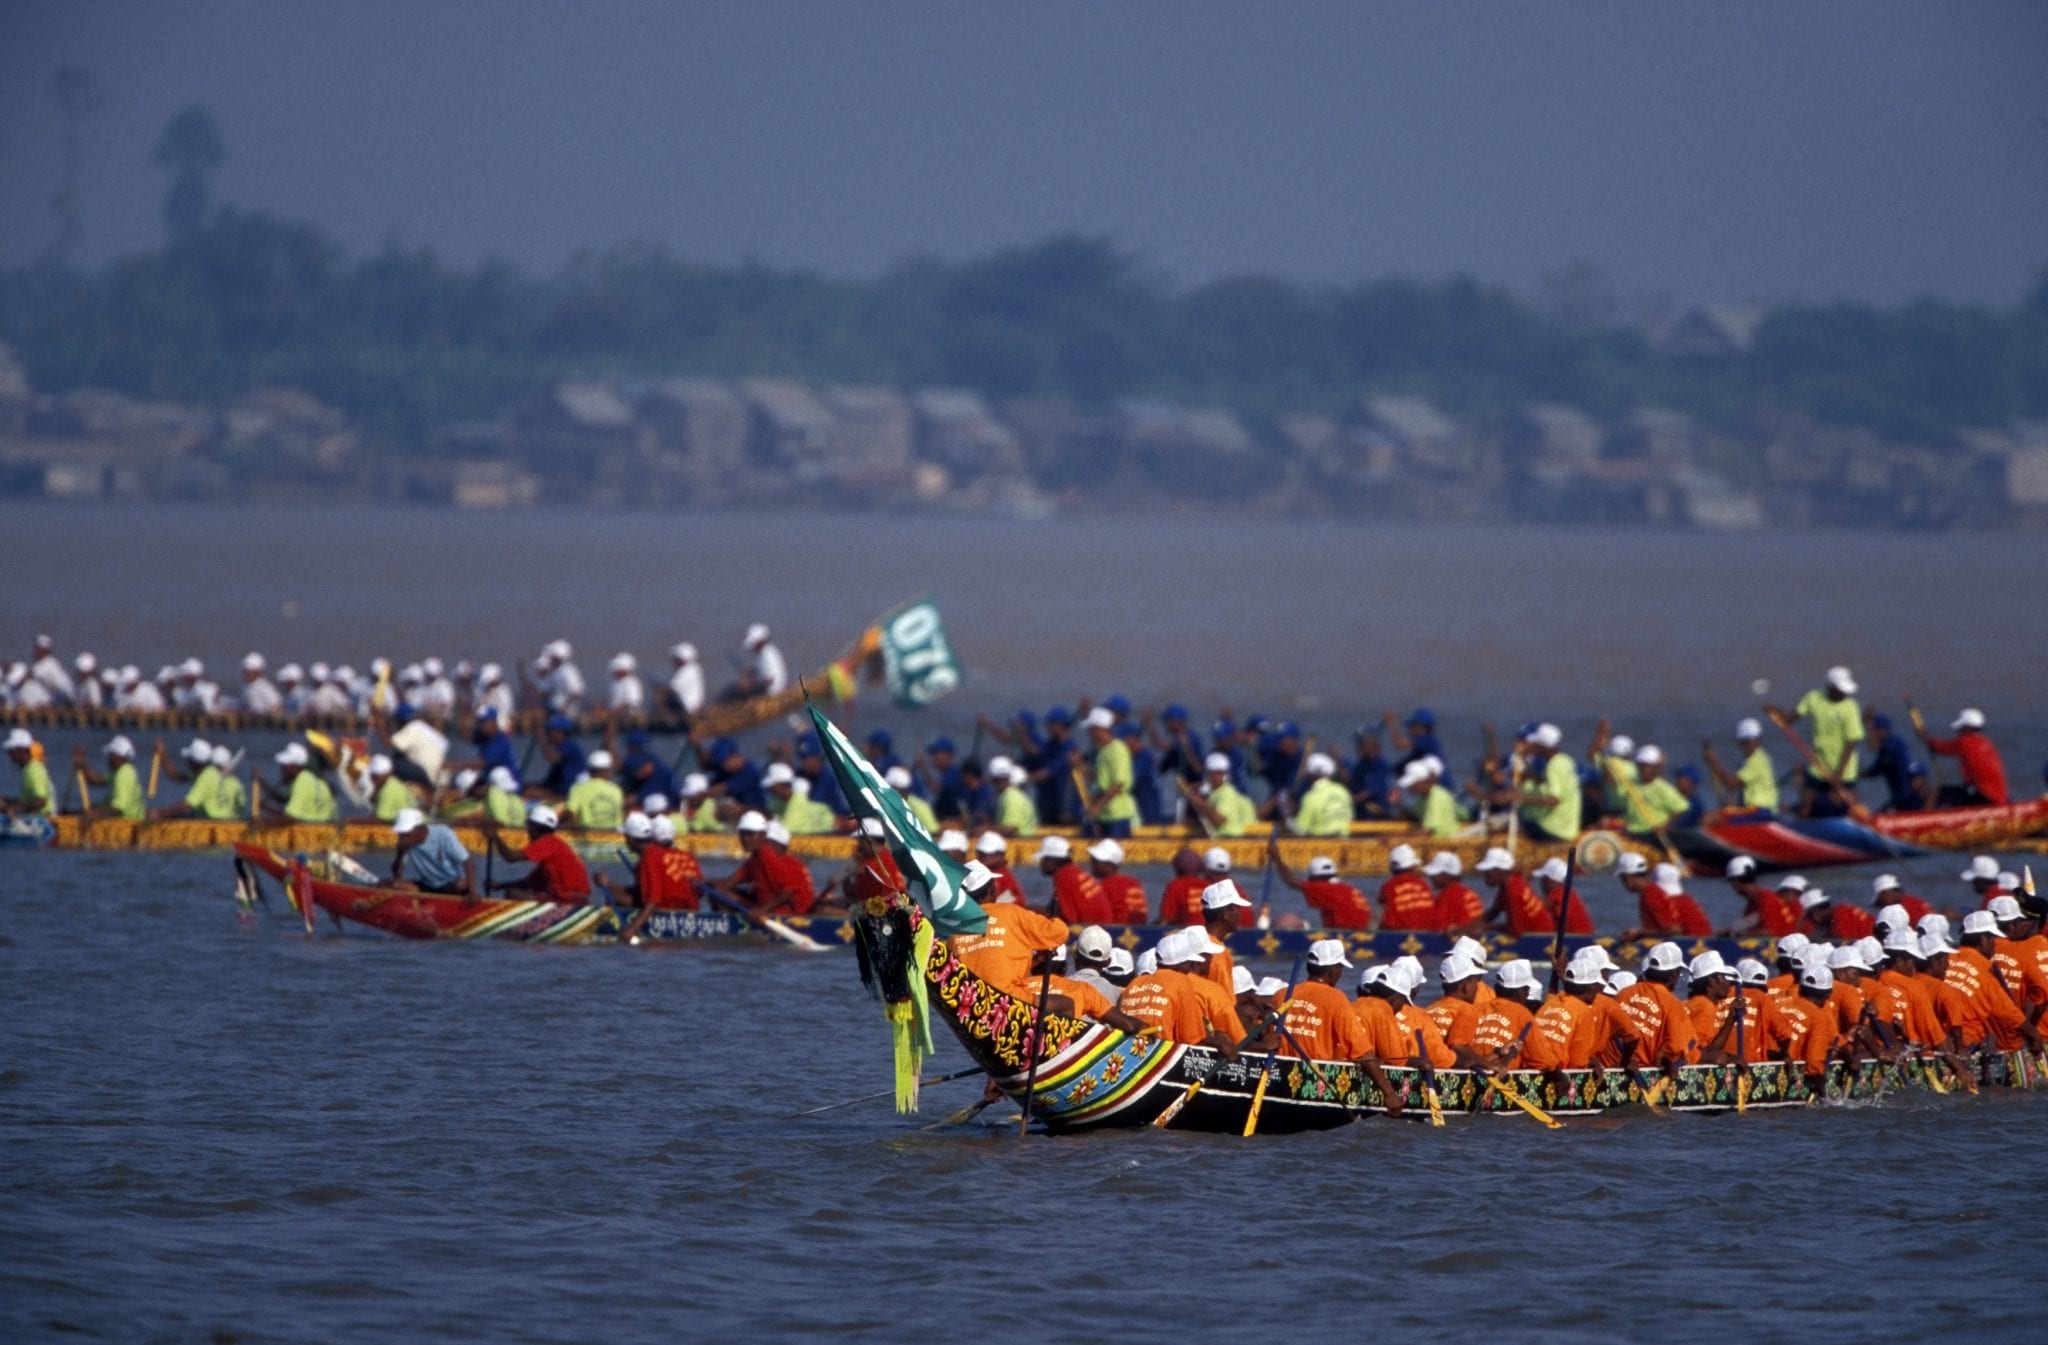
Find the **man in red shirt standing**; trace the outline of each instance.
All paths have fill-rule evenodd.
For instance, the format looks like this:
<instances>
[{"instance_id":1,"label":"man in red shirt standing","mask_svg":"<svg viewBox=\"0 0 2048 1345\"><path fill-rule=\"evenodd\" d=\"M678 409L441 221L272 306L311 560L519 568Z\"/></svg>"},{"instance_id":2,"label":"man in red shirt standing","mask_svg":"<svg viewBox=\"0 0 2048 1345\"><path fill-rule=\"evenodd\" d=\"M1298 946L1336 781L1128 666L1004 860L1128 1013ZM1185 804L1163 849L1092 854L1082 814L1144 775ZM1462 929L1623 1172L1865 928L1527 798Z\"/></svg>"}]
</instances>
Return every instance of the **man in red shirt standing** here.
<instances>
[{"instance_id":1,"label":"man in red shirt standing","mask_svg":"<svg viewBox=\"0 0 2048 1345\"><path fill-rule=\"evenodd\" d=\"M1936 800L1939 807L2005 806L2009 800L2005 772L2000 755L1984 731L1985 717L1980 709L1966 707L1952 724L1953 738L1927 737L1916 714L1915 725L1929 750L1935 755L1957 757L1964 780L1959 785L1943 785Z\"/></svg>"},{"instance_id":2,"label":"man in red shirt standing","mask_svg":"<svg viewBox=\"0 0 2048 1345\"><path fill-rule=\"evenodd\" d=\"M1420 858L1412 847L1400 843L1389 852L1390 877L1380 887L1379 899L1383 929L1407 931L1433 931L1438 929L1435 893L1427 879L1420 874Z\"/></svg>"},{"instance_id":3,"label":"man in red shirt standing","mask_svg":"<svg viewBox=\"0 0 2048 1345\"><path fill-rule=\"evenodd\" d=\"M1371 927L1373 911L1370 901L1361 890L1339 880L1337 866L1331 858L1319 856L1311 859L1305 879L1296 876L1280 855L1274 842L1269 841L1268 860L1283 883L1300 893L1324 929L1366 929Z\"/></svg>"},{"instance_id":4,"label":"man in red shirt standing","mask_svg":"<svg viewBox=\"0 0 2048 1345\"><path fill-rule=\"evenodd\" d=\"M1070 926L1119 923L1100 884L1091 875L1072 863L1071 844L1062 836L1047 836L1041 842L1037 857L1041 873L1052 879L1052 911Z\"/></svg>"},{"instance_id":5,"label":"man in red shirt standing","mask_svg":"<svg viewBox=\"0 0 2048 1345\"><path fill-rule=\"evenodd\" d=\"M550 806L536 802L528 808L526 825L527 845L516 850L506 844L496 823L486 816L484 824L487 842L508 862L529 862L536 866L523 876L495 885L501 889L522 892L538 900L579 904L587 902L592 892L591 878L582 859L557 833L560 818Z\"/></svg>"}]
</instances>

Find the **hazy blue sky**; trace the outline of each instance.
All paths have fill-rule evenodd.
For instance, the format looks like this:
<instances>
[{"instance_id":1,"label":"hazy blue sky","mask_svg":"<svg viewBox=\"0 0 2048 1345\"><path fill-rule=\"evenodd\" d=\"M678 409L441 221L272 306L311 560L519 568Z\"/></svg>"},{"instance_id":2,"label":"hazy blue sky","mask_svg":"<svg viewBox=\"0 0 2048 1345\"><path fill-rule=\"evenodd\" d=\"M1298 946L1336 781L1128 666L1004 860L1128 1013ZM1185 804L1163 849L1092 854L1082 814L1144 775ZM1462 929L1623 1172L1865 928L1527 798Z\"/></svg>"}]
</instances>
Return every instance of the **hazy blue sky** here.
<instances>
[{"instance_id":1,"label":"hazy blue sky","mask_svg":"<svg viewBox=\"0 0 2048 1345\"><path fill-rule=\"evenodd\" d=\"M914 249L959 256L1069 228L1113 234L1183 280L1255 270L1320 281L1465 271L1525 287L1579 257L1598 263L1624 291L1710 299L1950 297L2009 302L2048 261L2048 3L1996 4L1154 4L664 3L437 0L7 0L0 8L0 260L32 257L50 237L58 137L49 79L61 63L89 65L109 99L87 134L84 202L89 260L156 242L162 181L147 156L166 117L195 100L215 110L230 152L221 198L322 223L354 249L394 236L463 261L494 253L546 271L577 249L635 237L689 254L865 274Z\"/></svg>"}]
</instances>

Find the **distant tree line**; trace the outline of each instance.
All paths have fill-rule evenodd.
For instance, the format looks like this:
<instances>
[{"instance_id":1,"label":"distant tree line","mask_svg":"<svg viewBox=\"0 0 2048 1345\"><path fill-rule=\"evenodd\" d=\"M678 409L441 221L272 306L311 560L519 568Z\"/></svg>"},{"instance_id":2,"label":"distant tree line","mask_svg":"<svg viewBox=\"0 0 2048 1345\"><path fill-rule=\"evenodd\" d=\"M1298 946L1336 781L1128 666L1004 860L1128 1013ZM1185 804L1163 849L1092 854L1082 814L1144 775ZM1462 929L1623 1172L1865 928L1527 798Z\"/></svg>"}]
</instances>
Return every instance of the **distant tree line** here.
<instances>
[{"instance_id":1,"label":"distant tree line","mask_svg":"<svg viewBox=\"0 0 2048 1345\"><path fill-rule=\"evenodd\" d=\"M316 226L212 202L206 177L226 156L210 117L195 107L172 119L154 155L169 176L164 247L86 272L67 263L76 201L57 202L65 243L31 266L0 272L0 328L41 390L102 386L145 397L216 403L258 385L299 385L337 406L392 452L421 447L439 424L493 415L511 399L563 375L781 374L814 381L966 386L993 395L1062 394L1086 407L1137 394L1232 408L1258 426L1285 412L1341 410L1367 391L1418 392L1483 426L1526 399L1566 401L1610 417L1642 404L1672 407L1732 429L1779 411L1869 429L1892 439L1941 444L1958 428L2048 417L2048 273L2010 310L1925 300L1886 310L1851 304L1779 307L1764 321L1747 353L1726 359L1681 358L1660 350L1639 327L1619 325L1594 276L1568 275L1533 300L1473 279L1384 279L1318 288L1252 275L1181 288L1111 240L1070 234L960 262L912 256L870 281L758 265L714 266L684 260L659 245L632 243L578 256L554 276L531 276L502 261L461 268L396 243L354 259Z\"/></svg>"}]
</instances>

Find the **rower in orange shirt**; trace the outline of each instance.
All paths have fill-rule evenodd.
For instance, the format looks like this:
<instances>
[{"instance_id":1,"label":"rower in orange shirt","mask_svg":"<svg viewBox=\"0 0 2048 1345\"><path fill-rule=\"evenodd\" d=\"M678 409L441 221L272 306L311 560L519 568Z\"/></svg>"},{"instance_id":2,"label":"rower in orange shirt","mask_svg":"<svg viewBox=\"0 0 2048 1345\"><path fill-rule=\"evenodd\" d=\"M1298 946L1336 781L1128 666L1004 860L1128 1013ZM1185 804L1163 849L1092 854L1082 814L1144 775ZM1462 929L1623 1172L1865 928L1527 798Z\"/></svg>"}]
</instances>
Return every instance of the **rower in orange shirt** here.
<instances>
[{"instance_id":1,"label":"rower in orange shirt","mask_svg":"<svg viewBox=\"0 0 2048 1345\"><path fill-rule=\"evenodd\" d=\"M1377 1035L1366 1026L1338 986L1343 970L1352 966L1339 939L1320 939L1311 944L1306 956L1304 974L1283 1007L1282 1053L1294 1057L1306 1051L1310 1059L1356 1062L1385 1099L1389 1116L1400 1114L1400 1100L1383 1068L1381 1051L1399 1048L1389 1034ZM1404 1063L1406 1056L1393 1056L1392 1063Z\"/></svg>"},{"instance_id":2,"label":"rower in orange shirt","mask_svg":"<svg viewBox=\"0 0 2048 1345\"><path fill-rule=\"evenodd\" d=\"M1642 1063L1675 1075L1676 1067L1696 1060L1699 1045L1690 1013L1672 990L1685 964L1680 946L1669 941L1652 946L1640 965L1641 973L1636 983L1620 990L1616 998L1621 1010L1628 1016L1634 1036L1639 1040Z\"/></svg>"},{"instance_id":3,"label":"rower in orange shirt","mask_svg":"<svg viewBox=\"0 0 2048 1345\"><path fill-rule=\"evenodd\" d=\"M1484 983L1485 969L1463 953L1452 952L1439 963L1439 980L1444 993L1426 1009L1445 1044L1462 1059L1473 1049L1475 1034L1481 1011L1477 1003L1477 993Z\"/></svg>"},{"instance_id":4,"label":"rower in orange shirt","mask_svg":"<svg viewBox=\"0 0 2048 1345\"><path fill-rule=\"evenodd\" d=\"M1495 970L1496 991L1492 1003L1482 1010L1474 1031L1473 1049L1484 1066L1490 1069L1516 1069L1534 1015L1529 1001L1540 996L1531 965L1527 959L1512 959Z\"/></svg>"},{"instance_id":5,"label":"rower in orange shirt","mask_svg":"<svg viewBox=\"0 0 2048 1345\"><path fill-rule=\"evenodd\" d=\"M1435 891L1419 871L1421 862L1415 850L1406 844L1398 844L1389 853L1390 877L1380 886L1379 899L1383 929L1405 931L1433 931L1438 929Z\"/></svg>"},{"instance_id":6,"label":"rower in orange shirt","mask_svg":"<svg viewBox=\"0 0 2048 1345\"><path fill-rule=\"evenodd\" d=\"M1980 1045L1992 1035L1989 1023L1981 1020L1972 998L1946 978L1952 954L1958 950L1940 934L1930 931L1920 937L1920 969L1916 976L1928 994L1943 1036L1939 1048L1952 1054Z\"/></svg>"},{"instance_id":7,"label":"rower in orange shirt","mask_svg":"<svg viewBox=\"0 0 2048 1345\"><path fill-rule=\"evenodd\" d=\"M1163 938L1155 949L1161 967L1153 978L1162 983L1171 1004L1170 1029L1174 1041L1212 1045L1230 1059L1235 1059L1238 1041L1246 1034L1237 1014L1232 994L1207 977L1212 957L1223 950L1203 929L1191 927L1177 930ZM1121 1002L1136 1017L1146 1017L1129 1004L1130 987Z\"/></svg>"},{"instance_id":8,"label":"rower in orange shirt","mask_svg":"<svg viewBox=\"0 0 2048 1345\"><path fill-rule=\"evenodd\" d=\"M1562 993L1551 996L1537 1012L1521 1057L1521 1067L1555 1074L1563 1070L1588 1068L1601 1044L1601 1014L1592 1006L1605 981L1596 963L1575 958L1564 970Z\"/></svg>"},{"instance_id":9,"label":"rower in orange shirt","mask_svg":"<svg viewBox=\"0 0 2048 1345\"><path fill-rule=\"evenodd\" d=\"M1036 857L1042 874L1051 878L1053 891L1051 909L1062 919L1074 925L1118 923L1116 915L1096 879L1073 863L1071 845L1063 836L1043 837Z\"/></svg>"},{"instance_id":10,"label":"rower in orange shirt","mask_svg":"<svg viewBox=\"0 0 2048 1345\"><path fill-rule=\"evenodd\" d=\"M1784 1045L1785 1059L1802 1070L1807 1077L1808 1087L1817 1093L1824 1087L1829 1061L1840 1043L1840 1025L1830 1001L1834 984L1832 973L1827 966L1810 963L1801 971L1799 996L1779 1006L1790 1034Z\"/></svg>"},{"instance_id":11,"label":"rower in orange shirt","mask_svg":"<svg viewBox=\"0 0 2048 1345\"><path fill-rule=\"evenodd\" d=\"M1852 1038L1863 1021L1866 1003L1862 982L1870 970L1858 943L1836 946L1829 955L1828 965L1833 977L1830 1002L1837 1015L1839 1033L1844 1040Z\"/></svg>"},{"instance_id":12,"label":"rower in orange shirt","mask_svg":"<svg viewBox=\"0 0 2048 1345\"><path fill-rule=\"evenodd\" d=\"M1088 847L1091 875L1099 885L1116 923L1144 924L1148 915L1148 902L1141 883L1135 878L1120 871L1126 855L1122 847L1115 839L1103 838Z\"/></svg>"},{"instance_id":13,"label":"rower in orange shirt","mask_svg":"<svg viewBox=\"0 0 2048 1345\"><path fill-rule=\"evenodd\" d=\"M1448 952L1465 956L1483 975L1488 963L1488 950L1477 938L1462 934L1454 939ZM1473 997L1474 1006L1483 1013L1494 997L1494 988L1482 979L1477 982Z\"/></svg>"},{"instance_id":14,"label":"rower in orange shirt","mask_svg":"<svg viewBox=\"0 0 2048 1345\"><path fill-rule=\"evenodd\" d=\"M1102 992L1088 982L1062 974L1062 969L1067 965L1066 948L1035 951L1028 983L1034 1005L1041 982L1046 990L1048 1011L1091 1018L1122 1031L1135 1034L1143 1031L1147 1023L1117 1009Z\"/></svg>"},{"instance_id":15,"label":"rower in orange shirt","mask_svg":"<svg viewBox=\"0 0 2048 1345\"><path fill-rule=\"evenodd\" d=\"M2002 936L1994 943L1993 962L2002 982L2016 1003L2037 1021L2043 1005L2048 1005L2048 938L2039 933L2039 921L2025 914L2016 897L2003 893L1991 899L1986 909L1998 924Z\"/></svg>"},{"instance_id":16,"label":"rower in orange shirt","mask_svg":"<svg viewBox=\"0 0 2048 1345\"><path fill-rule=\"evenodd\" d=\"M1448 934L1472 934L1485 927L1486 907L1478 893L1461 881L1462 863L1453 851L1444 850L1436 853L1421 872L1433 883L1436 906L1435 914L1436 928Z\"/></svg>"},{"instance_id":17,"label":"rower in orange shirt","mask_svg":"<svg viewBox=\"0 0 2048 1345\"><path fill-rule=\"evenodd\" d=\"M1777 938L1774 949L1774 964L1778 973L1769 979L1766 989L1774 1000L1797 999L1800 993L1798 963L1804 952L1811 944L1811 939L1805 934L1796 931Z\"/></svg>"},{"instance_id":18,"label":"rower in orange shirt","mask_svg":"<svg viewBox=\"0 0 2048 1345\"><path fill-rule=\"evenodd\" d=\"M1735 1056L1735 1007L1746 1002L1737 998L1735 973L1716 950L1709 949L1694 957L1689 967L1691 986L1685 1005L1696 1037L1701 1044L1698 1059L1703 1063L1720 1064Z\"/></svg>"},{"instance_id":19,"label":"rower in orange shirt","mask_svg":"<svg viewBox=\"0 0 2048 1345\"><path fill-rule=\"evenodd\" d=\"M1963 919L1961 945L1948 959L1946 977L1970 998L1980 1022L1987 1027L2000 1051L2022 1048L2038 1048L2042 1039L2032 1020L2006 990L1992 962L1999 936L1996 918L1987 910L1968 913Z\"/></svg>"},{"instance_id":20,"label":"rower in orange shirt","mask_svg":"<svg viewBox=\"0 0 2048 1345\"><path fill-rule=\"evenodd\" d=\"M1736 980L1747 1005L1742 1042L1742 1063L1751 1064L1776 1058L1790 1034L1791 1028L1769 992L1770 970L1759 959L1743 958L1736 965Z\"/></svg>"},{"instance_id":21,"label":"rower in orange shirt","mask_svg":"<svg viewBox=\"0 0 2048 1345\"><path fill-rule=\"evenodd\" d=\"M1458 1055L1446 1042L1431 1015L1414 1002L1415 993L1422 983L1423 973L1419 967L1396 964L1388 969L1383 982L1407 1046L1419 1064L1424 1061L1434 1069L1448 1069L1457 1065Z\"/></svg>"},{"instance_id":22,"label":"rower in orange shirt","mask_svg":"<svg viewBox=\"0 0 2048 1345\"><path fill-rule=\"evenodd\" d=\"M980 904L988 922L982 934L954 934L950 941L955 956L970 971L991 986L1015 997L1035 1002L1036 986L1029 980L1035 954L1063 946L1070 930L1064 921L1039 914L1025 906L995 900L993 873L976 861L967 865L961 890Z\"/></svg>"},{"instance_id":23,"label":"rower in orange shirt","mask_svg":"<svg viewBox=\"0 0 2048 1345\"><path fill-rule=\"evenodd\" d=\"M1948 1035L1942 1024L1929 988L1922 978L1923 964L1919 937L1908 930L1893 930L1882 940L1888 963L1877 979L1884 985L1889 986L1903 998L1905 1008L1899 1018L1907 1040L1918 1047L1931 1048L1943 1043Z\"/></svg>"},{"instance_id":24,"label":"rower in orange shirt","mask_svg":"<svg viewBox=\"0 0 2048 1345\"><path fill-rule=\"evenodd\" d=\"M1208 977L1226 991L1233 989L1234 960L1227 946L1228 935L1239 927L1242 912L1250 908L1250 904L1232 880L1225 878L1210 884L1201 895L1201 907L1204 918L1203 929L1220 951L1211 955Z\"/></svg>"},{"instance_id":25,"label":"rower in orange shirt","mask_svg":"<svg viewBox=\"0 0 2048 1345\"><path fill-rule=\"evenodd\" d=\"M1268 841L1268 862L1282 882L1300 893L1324 929L1366 929L1372 926L1373 911L1369 898L1355 886L1340 881L1335 860L1322 856L1313 857L1308 866L1306 879L1298 878L1279 853L1276 842Z\"/></svg>"}]
</instances>

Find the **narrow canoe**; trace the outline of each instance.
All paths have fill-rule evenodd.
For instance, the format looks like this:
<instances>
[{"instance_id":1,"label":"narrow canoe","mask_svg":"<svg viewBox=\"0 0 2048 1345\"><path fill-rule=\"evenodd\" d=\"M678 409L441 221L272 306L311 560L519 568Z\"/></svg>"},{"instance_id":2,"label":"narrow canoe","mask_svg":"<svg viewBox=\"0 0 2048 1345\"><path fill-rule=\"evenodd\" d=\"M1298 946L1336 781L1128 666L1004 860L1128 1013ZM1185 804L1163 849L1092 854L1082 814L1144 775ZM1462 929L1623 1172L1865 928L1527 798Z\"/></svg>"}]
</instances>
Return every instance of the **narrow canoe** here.
<instances>
[{"instance_id":1,"label":"narrow canoe","mask_svg":"<svg viewBox=\"0 0 2048 1345\"><path fill-rule=\"evenodd\" d=\"M1268 1059L1255 1054L1230 1062L1210 1048L1129 1035L1090 1020L1047 1014L1031 1112L1052 1132L1145 1126L1202 1083L1170 1125L1177 1129L1241 1134ZM990 987L954 957L944 939L932 939L921 967L931 1014L945 1023L969 1054L1014 1101L1023 1099L1029 1073L1034 1006ZM1275 1058L1256 1128L1264 1134L1328 1129L1386 1111L1386 1100L1366 1074L1351 1062ZM1750 1111L1782 1110L1827 1101L1874 1100L1890 1093L1930 1088L1923 1063L1832 1065L1820 1092L1810 1089L1804 1073L1776 1062L1751 1066L1744 1105ZM1509 1076L1519 1092L1556 1116L1597 1114L1644 1101L1633 1081L1620 1070L1566 1071L1561 1080L1521 1070ZM1683 1066L1664 1101L1672 1111L1712 1113L1736 1110L1736 1072L1727 1066ZM1441 1106L1453 1114L1515 1114L1519 1109L1470 1071L1444 1070L1435 1075ZM2014 1054L1989 1053L1975 1063L1981 1087L2029 1087L2048 1075L2048 1063ZM1421 1072L1399 1066L1385 1071L1411 1119L1427 1115Z\"/></svg>"}]
</instances>

